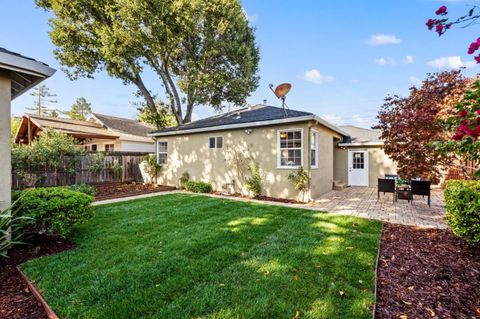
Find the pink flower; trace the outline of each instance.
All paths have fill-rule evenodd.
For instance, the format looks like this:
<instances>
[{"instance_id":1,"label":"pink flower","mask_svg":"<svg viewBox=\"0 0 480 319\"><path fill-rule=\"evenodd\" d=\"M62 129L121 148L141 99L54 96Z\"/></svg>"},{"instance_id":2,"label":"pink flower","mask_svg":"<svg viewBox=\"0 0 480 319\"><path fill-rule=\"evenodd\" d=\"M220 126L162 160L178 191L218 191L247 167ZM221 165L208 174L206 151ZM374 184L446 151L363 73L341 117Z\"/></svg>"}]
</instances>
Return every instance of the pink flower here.
<instances>
[{"instance_id":1,"label":"pink flower","mask_svg":"<svg viewBox=\"0 0 480 319\"><path fill-rule=\"evenodd\" d=\"M440 35L444 34L443 33L443 26L444 28L443 24L440 23L436 25L436 32Z\"/></svg>"},{"instance_id":2,"label":"pink flower","mask_svg":"<svg viewBox=\"0 0 480 319\"><path fill-rule=\"evenodd\" d=\"M477 63L480 63L480 55L476 56L474 58Z\"/></svg>"},{"instance_id":3,"label":"pink flower","mask_svg":"<svg viewBox=\"0 0 480 319\"><path fill-rule=\"evenodd\" d=\"M442 6L435 12L437 16L438 15L446 15L447 13L447 7L444 5Z\"/></svg>"},{"instance_id":4,"label":"pink flower","mask_svg":"<svg viewBox=\"0 0 480 319\"><path fill-rule=\"evenodd\" d=\"M463 139L464 135L464 134L459 132L459 133L454 134L451 139L457 141L459 141Z\"/></svg>"},{"instance_id":5,"label":"pink flower","mask_svg":"<svg viewBox=\"0 0 480 319\"><path fill-rule=\"evenodd\" d=\"M470 135L471 136L476 139L477 139L480 134L480 125L478 126L474 129L472 131Z\"/></svg>"},{"instance_id":6,"label":"pink flower","mask_svg":"<svg viewBox=\"0 0 480 319\"><path fill-rule=\"evenodd\" d=\"M458 113L458 117L462 117L462 118L466 116L468 113L466 110L464 110ZM463 124L465 120L463 120L462 122Z\"/></svg>"},{"instance_id":7,"label":"pink flower","mask_svg":"<svg viewBox=\"0 0 480 319\"><path fill-rule=\"evenodd\" d=\"M476 112L479 116L480 114L480 109L477 109ZM480 118L479 117L479 119L480 119Z\"/></svg>"},{"instance_id":8,"label":"pink flower","mask_svg":"<svg viewBox=\"0 0 480 319\"><path fill-rule=\"evenodd\" d=\"M426 26L427 26L429 30L433 29L434 25L435 25L435 21L431 19L430 19L426 22Z\"/></svg>"}]
</instances>

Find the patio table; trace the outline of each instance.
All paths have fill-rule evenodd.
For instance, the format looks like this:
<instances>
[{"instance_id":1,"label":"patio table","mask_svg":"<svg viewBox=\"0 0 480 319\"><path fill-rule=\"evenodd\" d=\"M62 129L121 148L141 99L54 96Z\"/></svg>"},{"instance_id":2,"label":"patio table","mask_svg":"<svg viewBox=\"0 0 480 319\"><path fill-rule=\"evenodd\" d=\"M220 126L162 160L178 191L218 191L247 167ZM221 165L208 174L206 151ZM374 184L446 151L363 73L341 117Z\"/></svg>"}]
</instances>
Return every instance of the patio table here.
<instances>
[{"instance_id":1,"label":"patio table","mask_svg":"<svg viewBox=\"0 0 480 319\"><path fill-rule=\"evenodd\" d=\"M400 199L407 200L408 200L409 203L412 199L412 193L410 185L398 185L396 188L396 200Z\"/></svg>"}]
</instances>

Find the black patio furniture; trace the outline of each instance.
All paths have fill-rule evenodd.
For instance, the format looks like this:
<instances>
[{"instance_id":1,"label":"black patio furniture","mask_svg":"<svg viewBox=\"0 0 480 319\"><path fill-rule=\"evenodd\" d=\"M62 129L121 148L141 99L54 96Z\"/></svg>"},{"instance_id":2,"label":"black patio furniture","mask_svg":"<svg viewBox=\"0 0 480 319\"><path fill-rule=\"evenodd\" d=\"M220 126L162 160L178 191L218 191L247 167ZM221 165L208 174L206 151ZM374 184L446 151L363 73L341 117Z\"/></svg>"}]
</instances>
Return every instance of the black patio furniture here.
<instances>
[{"instance_id":1,"label":"black patio furniture","mask_svg":"<svg viewBox=\"0 0 480 319\"><path fill-rule=\"evenodd\" d=\"M420 195L423 197L428 195L428 206L430 207L431 187L431 183L430 181L412 180L411 183L411 189L412 195ZM412 203L413 201L413 196L412 197Z\"/></svg>"},{"instance_id":2,"label":"black patio furniture","mask_svg":"<svg viewBox=\"0 0 480 319\"><path fill-rule=\"evenodd\" d=\"M392 174L385 174L385 179L391 179L395 180L398 179L398 175Z\"/></svg>"},{"instance_id":3,"label":"black patio furniture","mask_svg":"<svg viewBox=\"0 0 480 319\"><path fill-rule=\"evenodd\" d=\"M382 191L385 196L385 193L392 193L393 201L394 203L395 201L395 180L393 179L386 179L378 178L377 200L379 200L380 194Z\"/></svg>"}]
</instances>

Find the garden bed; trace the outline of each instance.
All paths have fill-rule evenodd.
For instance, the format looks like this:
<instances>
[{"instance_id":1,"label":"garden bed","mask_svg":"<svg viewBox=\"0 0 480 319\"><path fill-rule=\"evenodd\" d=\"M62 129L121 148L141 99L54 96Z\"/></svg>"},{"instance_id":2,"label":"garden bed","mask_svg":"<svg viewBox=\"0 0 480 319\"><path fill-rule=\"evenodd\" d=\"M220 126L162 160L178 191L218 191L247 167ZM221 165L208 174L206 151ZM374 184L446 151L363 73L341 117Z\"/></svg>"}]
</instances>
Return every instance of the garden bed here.
<instances>
[{"instance_id":1,"label":"garden bed","mask_svg":"<svg viewBox=\"0 0 480 319\"><path fill-rule=\"evenodd\" d=\"M480 247L469 246L461 239L454 236L450 230L426 229L391 224L385 223L379 258L378 276L376 318L480 318L480 252Z\"/></svg>"},{"instance_id":2,"label":"garden bed","mask_svg":"<svg viewBox=\"0 0 480 319\"><path fill-rule=\"evenodd\" d=\"M277 202L281 203L300 204L304 204L306 203L302 202L295 200L290 199L280 198L271 197L263 195L257 195L253 197L244 195L239 193L235 193L231 194L218 191L213 193L216 195L228 196L235 197L249 199L253 199L262 201Z\"/></svg>"},{"instance_id":3,"label":"garden bed","mask_svg":"<svg viewBox=\"0 0 480 319\"><path fill-rule=\"evenodd\" d=\"M39 319L48 318L41 303L35 298L16 268L16 266L28 260L73 248L73 244L64 240L57 238L45 236L36 236L29 241L29 245L19 246L9 252L10 259L0 259L0 319L17 319L32 318Z\"/></svg>"},{"instance_id":4,"label":"garden bed","mask_svg":"<svg viewBox=\"0 0 480 319\"><path fill-rule=\"evenodd\" d=\"M101 184L95 185L97 192L96 199L97 201L110 199L127 197L132 196L145 194L175 190L175 187L156 185L147 184L132 182L127 182L123 183L115 183Z\"/></svg>"}]
</instances>

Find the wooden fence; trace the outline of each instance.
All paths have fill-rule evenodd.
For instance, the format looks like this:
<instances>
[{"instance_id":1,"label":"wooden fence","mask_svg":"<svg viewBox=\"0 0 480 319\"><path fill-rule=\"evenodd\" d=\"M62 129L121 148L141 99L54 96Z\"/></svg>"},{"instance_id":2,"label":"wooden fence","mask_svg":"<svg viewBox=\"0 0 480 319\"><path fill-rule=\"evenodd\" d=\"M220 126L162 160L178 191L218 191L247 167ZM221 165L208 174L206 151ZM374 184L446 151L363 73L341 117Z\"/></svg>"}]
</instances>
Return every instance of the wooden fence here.
<instances>
[{"instance_id":1,"label":"wooden fence","mask_svg":"<svg viewBox=\"0 0 480 319\"><path fill-rule=\"evenodd\" d=\"M143 179L139 164L143 162L146 154L140 153L128 153L116 152L106 154L101 168L95 171L91 169L91 154L84 155L73 158L69 157L65 157L62 167L54 169L49 168L24 171L20 172L16 171L12 171L12 189L22 189L26 187L37 187L60 186L79 184L96 184L116 182L129 182L134 181L143 183ZM115 170L119 165L121 169Z\"/></svg>"}]
</instances>

